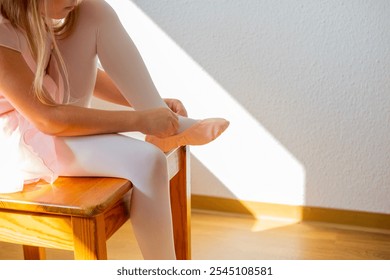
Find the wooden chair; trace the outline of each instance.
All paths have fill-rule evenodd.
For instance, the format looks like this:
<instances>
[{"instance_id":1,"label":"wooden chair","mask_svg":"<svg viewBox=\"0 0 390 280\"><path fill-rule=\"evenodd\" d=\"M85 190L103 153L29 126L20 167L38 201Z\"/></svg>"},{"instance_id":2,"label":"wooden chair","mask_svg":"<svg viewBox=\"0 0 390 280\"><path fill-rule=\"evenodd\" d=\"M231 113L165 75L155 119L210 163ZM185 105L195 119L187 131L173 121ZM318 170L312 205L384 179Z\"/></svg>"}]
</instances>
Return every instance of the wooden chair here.
<instances>
[{"instance_id":1,"label":"wooden chair","mask_svg":"<svg viewBox=\"0 0 390 280\"><path fill-rule=\"evenodd\" d=\"M23 192L8 194L0 194L0 241L18 244L23 244L24 259L45 259L45 253L44 248L51 248L73 250L75 259L107 259L106 240L112 236L130 217L129 211L132 188L132 183L124 179L112 178L84 178L60 177L53 185L41 182L34 184L26 185ZM188 170L189 158L189 152L187 147L181 147L167 154L171 192L171 200L174 230L175 249L178 259L191 259L190 236L190 194Z\"/></svg>"}]
</instances>

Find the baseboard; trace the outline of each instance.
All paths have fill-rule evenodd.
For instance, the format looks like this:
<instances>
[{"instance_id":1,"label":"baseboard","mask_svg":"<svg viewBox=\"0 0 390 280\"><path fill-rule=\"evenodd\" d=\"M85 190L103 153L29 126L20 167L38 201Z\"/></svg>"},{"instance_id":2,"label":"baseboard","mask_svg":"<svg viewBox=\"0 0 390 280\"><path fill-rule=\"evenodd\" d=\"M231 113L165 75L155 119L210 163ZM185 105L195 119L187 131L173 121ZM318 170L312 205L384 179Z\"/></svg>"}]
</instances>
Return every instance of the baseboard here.
<instances>
[{"instance_id":1,"label":"baseboard","mask_svg":"<svg viewBox=\"0 0 390 280\"><path fill-rule=\"evenodd\" d=\"M231 199L198 195L192 195L191 202L193 209L222 212L236 214L248 215L254 218L259 219L266 217L270 217L290 219L301 221L324 222L352 226L365 227L390 230L390 214L386 214L338 209L325 208L305 206L297 206L278 204L257 202L243 201L236 199Z\"/></svg>"}]
</instances>

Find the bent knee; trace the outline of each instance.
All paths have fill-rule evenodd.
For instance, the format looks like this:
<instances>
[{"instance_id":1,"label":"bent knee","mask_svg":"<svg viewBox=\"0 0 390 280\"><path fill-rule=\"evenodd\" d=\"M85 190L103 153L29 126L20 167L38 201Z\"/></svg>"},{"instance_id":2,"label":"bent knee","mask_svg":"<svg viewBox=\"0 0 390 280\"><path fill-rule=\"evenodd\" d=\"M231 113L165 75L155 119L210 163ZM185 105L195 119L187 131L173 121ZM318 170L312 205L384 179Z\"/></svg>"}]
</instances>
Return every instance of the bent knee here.
<instances>
[{"instance_id":1,"label":"bent knee","mask_svg":"<svg viewBox=\"0 0 390 280\"><path fill-rule=\"evenodd\" d=\"M153 145L148 143L145 143L145 150L143 156L143 161L151 168L163 168L166 172L167 164L167 159L165 154L159 149Z\"/></svg>"}]
</instances>

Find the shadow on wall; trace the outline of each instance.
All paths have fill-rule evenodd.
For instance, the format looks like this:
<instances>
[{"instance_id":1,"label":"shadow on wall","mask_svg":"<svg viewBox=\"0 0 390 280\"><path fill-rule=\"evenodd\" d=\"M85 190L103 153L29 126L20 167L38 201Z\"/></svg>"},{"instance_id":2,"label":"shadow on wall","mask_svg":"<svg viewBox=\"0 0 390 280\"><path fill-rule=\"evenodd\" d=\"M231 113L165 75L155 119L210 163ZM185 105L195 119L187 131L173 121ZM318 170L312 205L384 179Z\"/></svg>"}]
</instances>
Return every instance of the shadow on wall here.
<instances>
[{"instance_id":1,"label":"shadow on wall","mask_svg":"<svg viewBox=\"0 0 390 280\"><path fill-rule=\"evenodd\" d=\"M216 1L194 1L110 0L140 50L161 93L182 99L193 116L200 118L214 116L225 117L231 121L231 127L219 140L206 146L191 148L196 159L193 168L193 190L198 194L264 202L390 213L390 174L387 169L390 164L390 127L390 82L388 78L390 71L390 39L389 20L390 4L386 1L347 2L332 0L319 2L307 1Z\"/></svg>"},{"instance_id":2,"label":"shadow on wall","mask_svg":"<svg viewBox=\"0 0 390 280\"><path fill-rule=\"evenodd\" d=\"M243 214L247 216L250 216L255 219L257 218L255 213L249 208L237 199L233 193L199 160L192 154L191 161L191 172L196 176L192 176L192 185L197 186L202 185L203 189L209 189L218 194L219 197L225 197L234 198L227 201L222 199L217 200L211 199L209 195L205 196L199 195L192 195L192 200L191 204L193 208L198 209L202 209L210 211L214 211L231 212ZM201 173L201 176L196 175Z\"/></svg>"}]
</instances>

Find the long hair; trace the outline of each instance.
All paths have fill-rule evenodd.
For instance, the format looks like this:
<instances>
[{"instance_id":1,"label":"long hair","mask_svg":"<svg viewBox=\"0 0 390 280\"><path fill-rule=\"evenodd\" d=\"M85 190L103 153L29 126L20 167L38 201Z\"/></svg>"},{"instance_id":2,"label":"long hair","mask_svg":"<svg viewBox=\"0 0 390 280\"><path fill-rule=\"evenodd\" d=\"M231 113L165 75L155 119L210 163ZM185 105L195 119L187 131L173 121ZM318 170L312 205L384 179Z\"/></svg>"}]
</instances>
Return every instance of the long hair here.
<instances>
[{"instance_id":1,"label":"long hair","mask_svg":"<svg viewBox=\"0 0 390 280\"><path fill-rule=\"evenodd\" d=\"M51 50L47 49L53 47L53 51L58 59L59 65L64 76L67 89L69 89L69 81L65 65L56 42L56 38L63 38L70 34L77 19L77 8L70 12L66 18L62 20L53 20L43 16L41 12L42 8L40 5L44 5L43 9L47 10L47 0L0 0L0 11L3 17L9 20L11 24L24 32L26 36L31 53L36 62L37 66L34 80L32 90L36 97L42 102L46 104L55 104L54 100L44 91L43 84L43 79L46 73L46 54ZM47 41L48 37L52 37L53 46L48 46Z\"/></svg>"}]
</instances>

